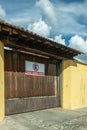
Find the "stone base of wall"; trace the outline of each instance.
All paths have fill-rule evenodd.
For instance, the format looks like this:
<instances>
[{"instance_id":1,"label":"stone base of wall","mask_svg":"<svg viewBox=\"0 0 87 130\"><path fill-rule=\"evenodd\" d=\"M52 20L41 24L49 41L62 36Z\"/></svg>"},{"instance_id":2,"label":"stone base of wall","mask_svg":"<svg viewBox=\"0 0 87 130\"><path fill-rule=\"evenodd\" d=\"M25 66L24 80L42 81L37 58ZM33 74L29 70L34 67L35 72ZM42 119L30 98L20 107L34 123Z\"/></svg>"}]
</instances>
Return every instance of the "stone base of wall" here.
<instances>
[{"instance_id":1,"label":"stone base of wall","mask_svg":"<svg viewBox=\"0 0 87 130\"><path fill-rule=\"evenodd\" d=\"M5 114L8 115L20 113L33 111L45 109L57 107L59 106L59 97L53 96L44 96L42 97L32 97L24 98L20 98L6 99L5 102Z\"/></svg>"}]
</instances>

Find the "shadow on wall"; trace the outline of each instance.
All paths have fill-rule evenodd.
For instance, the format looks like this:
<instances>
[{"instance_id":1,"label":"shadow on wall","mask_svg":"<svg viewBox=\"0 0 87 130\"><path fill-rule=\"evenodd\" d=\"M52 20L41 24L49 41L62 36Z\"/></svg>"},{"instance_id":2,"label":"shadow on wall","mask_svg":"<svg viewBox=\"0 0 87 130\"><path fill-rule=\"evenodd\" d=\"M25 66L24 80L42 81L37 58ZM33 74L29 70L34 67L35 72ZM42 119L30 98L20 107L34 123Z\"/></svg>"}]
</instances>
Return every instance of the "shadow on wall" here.
<instances>
[{"instance_id":1,"label":"shadow on wall","mask_svg":"<svg viewBox=\"0 0 87 130\"><path fill-rule=\"evenodd\" d=\"M68 67L72 66L76 68L77 66L77 62L74 60L64 60L62 64L63 64L63 70L68 68Z\"/></svg>"}]
</instances>

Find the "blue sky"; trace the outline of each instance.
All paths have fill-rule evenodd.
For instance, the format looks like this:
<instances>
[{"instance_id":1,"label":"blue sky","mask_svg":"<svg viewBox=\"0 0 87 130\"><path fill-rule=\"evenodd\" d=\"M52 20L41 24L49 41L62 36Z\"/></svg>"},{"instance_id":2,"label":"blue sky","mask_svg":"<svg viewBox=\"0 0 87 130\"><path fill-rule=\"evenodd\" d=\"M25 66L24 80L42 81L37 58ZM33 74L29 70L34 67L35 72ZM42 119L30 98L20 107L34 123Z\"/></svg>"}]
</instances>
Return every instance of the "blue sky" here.
<instances>
[{"instance_id":1,"label":"blue sky","mask_svg":"<svg viewBox=\"0 0 87 130\"><path fill-rule=\"evenodd\" d=\"M87 57L87 10L87 0L13 0L15 1L9 0L0 0L0 18L5 20L7 22L24 27L24 28L34 32L34 33L38 33L38 34L51 39L51 40L55 40L55 41L67 46L71 47L86 53L86 55L84 56L79 56L79 60L80 58L86 61Z\"/></svg>"}]
</instances>

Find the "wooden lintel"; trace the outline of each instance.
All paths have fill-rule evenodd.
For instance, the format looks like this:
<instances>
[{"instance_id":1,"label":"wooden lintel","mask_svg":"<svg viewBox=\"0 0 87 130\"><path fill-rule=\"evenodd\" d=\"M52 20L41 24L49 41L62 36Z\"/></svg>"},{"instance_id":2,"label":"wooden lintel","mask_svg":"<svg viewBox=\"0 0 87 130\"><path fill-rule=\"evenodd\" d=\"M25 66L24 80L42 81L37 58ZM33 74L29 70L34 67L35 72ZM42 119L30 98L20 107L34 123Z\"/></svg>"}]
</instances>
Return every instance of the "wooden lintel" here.
<instances>
[{"instance_id":1,"label":"wooden lintel","mask_svg":"<svg viewBox=\"0 0 87 130\"><path fill-rule=\"evenodd\" d=\"M20 35L24 38L27 38L28 36L24 34L22 34Z\"/></svg>"},{"instance_id":2,"label":"wooden lintel","mask_svg":"<svg viewBox=\"0 0 87 130\"><path fill-rule=\"evenodd\" d=\"M30 37L29 39L34 41L35 38L34 37Z\"/></svg>"},{"instance_id":3,"label":"wooden lintel","mask_svg":"<svg viewBox=\"0 0 87 130\"><path fill-rule=\"evenodd\" d=\"M20 50L34 53L43 55L55 58L56 59L67 59L65 58L60 56L50 53L39 50L28 47L18 45L13 42L10 42L10 41L6 44L5 45L13 48L20 49Z\"/></svg>"},{"instance_id":4,"label":"wooden lintel","mask_svg":"<svg viewBox=\"0 0 87 130\"><path fill-rule=\"evenodd\" d=\"M42 42L40 39L37 39L38 44L39 43L43 43Z\"/></svg>"},{"instance_id":5,"label":"wooden lintel","mask_svg":"<svg viewBox=\"0 0 87 130\"><path fill-rule=\"evenodd\" d=\"M9 32L10 29L6 27L1 27L1 31L8 32Z\"/></svg>"},{"instance_id":6,"label":"wooden lintel","mask_svg":"<svg viewBox=\"0 0 87 130\"><path fill-rule=\"evenodd\" d=\"M13 29L12 31L13 35L18 35L19 33L15 30Z\"/></svg>"},{"instance_id":7,"label":"wooden lintel","mask_svg":"<svg viewBox=\"0 0 87 130\"><path fill-rule=\"evenodd\" d=\"M59 48L62 50L64 50L64 48Z\"/></svg>"},{"instance_id":8,"label":"wooden lintel","mask_svg":"<svg viewBox=\"0 0 87 130\"><path fill-rule=\"evenodd\" d=\"M50 42L48 41L46 41L44 42L43 43L50 46L52 46L54 45Z\"/></svg>"}]
</instances>

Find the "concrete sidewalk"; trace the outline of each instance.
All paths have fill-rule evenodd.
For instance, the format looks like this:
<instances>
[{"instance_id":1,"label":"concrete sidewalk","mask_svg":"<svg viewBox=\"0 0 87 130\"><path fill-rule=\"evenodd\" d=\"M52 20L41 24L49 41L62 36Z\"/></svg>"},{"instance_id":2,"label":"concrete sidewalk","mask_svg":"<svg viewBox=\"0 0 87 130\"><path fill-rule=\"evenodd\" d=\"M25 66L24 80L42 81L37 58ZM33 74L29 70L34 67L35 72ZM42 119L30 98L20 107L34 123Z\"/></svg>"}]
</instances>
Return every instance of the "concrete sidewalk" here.
<instances>
[{"instance_id":1,"label":"concrete sidewalk","mask_svg":"<svg viewBox=\"0 0 87 130\"><path fill-rule=\"evenodd\" d=\"M68 121L70 121L83 116L86 115L87 115L87 108L74 110L66 110L59 108L55 108L53 109L49 109L45 110L37 111L26 113L19 114L8 116L6 116L4 120L0 123L0 130L59 130L58 127L59 125ZM62 128L61 130L63 130Z\"/></svg>"}]
</instances>

